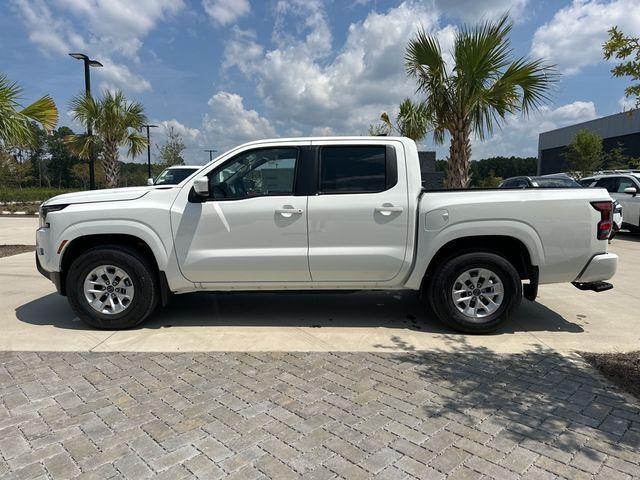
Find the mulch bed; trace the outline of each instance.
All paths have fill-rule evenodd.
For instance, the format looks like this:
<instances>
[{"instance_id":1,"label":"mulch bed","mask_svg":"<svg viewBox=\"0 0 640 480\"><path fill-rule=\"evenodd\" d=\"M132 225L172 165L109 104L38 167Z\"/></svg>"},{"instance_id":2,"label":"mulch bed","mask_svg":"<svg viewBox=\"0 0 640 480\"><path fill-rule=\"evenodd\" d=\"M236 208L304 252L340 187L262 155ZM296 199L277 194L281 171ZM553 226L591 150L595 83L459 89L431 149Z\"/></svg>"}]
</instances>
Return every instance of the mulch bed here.
<instances>
[{"instance_id":1,"label":"mulch bed","mask_svg":"<svg viewBox=\"0 0 640 480\"><path fill-rule=\"evenodd\" d=\"M580 352L581 356L611 381L629 393L640 399L640 350L627 353L608 353L600 354L596 353Z\"/></svg>"},{"instance_id":2,"label":"mulch bed","mask_svg":"<svg viewBox=\"0 0 640 480\"><path fill-rule=\"evenodd\" d=\"M35 246L31 245L0 245L0 258L15 255L22 253L35 251Z\"/></svg>"}]
</instances>

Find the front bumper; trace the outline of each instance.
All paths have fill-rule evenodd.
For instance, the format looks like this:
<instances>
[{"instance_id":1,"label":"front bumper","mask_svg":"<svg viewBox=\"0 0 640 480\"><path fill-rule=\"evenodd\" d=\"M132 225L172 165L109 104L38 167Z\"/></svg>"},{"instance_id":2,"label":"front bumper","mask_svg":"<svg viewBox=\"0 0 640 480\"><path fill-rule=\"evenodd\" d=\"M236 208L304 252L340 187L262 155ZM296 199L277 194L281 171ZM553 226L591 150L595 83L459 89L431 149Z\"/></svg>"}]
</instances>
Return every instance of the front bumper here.
<instances>
[{"instance_id":1,"label":"front bumper","mask_svg":"<svg viewBox=\"0 0 640 480\"><path fill-rule=\"evenodd\" d=\"M54 284L58 293L64 295L64 290L62 287L62 279L61 272L50 272L44 269L41 264L37 252L36 253L36 266L39 272L46 278L52 281Z\"/></svg>"},{"instance_id":2,"label":"front bumper","mask_svg":"<svg viewBox=\"0 0 640 480\"><path fill-rule=\"evenodd\" d=\"M581 283L587 283L598 282L610 279L615 273L617 268L618 256L611 253L604 254L594 255L574 282Z\"/></svg>"}]
</instances>

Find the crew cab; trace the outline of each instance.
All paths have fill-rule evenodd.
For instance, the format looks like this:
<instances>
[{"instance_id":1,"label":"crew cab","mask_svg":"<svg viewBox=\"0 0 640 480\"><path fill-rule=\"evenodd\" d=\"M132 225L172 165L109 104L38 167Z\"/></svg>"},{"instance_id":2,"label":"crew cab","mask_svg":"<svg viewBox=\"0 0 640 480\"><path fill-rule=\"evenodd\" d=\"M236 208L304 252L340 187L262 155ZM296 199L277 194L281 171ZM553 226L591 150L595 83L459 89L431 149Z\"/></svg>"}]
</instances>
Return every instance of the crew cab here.
<instances>
[{"instance_id":1,"label":"crew cab","mask_svg":"<svg viewBox=\"0 0 640 480\"><path fill-rule=\"evenodd\" d=\"M416 143L404 137L334 137L263 140L245 144L224 153L175 186L148 186L63 194L42 204L36 254L38 270L53 281L79 318L98 328L117 329L135 326L150 316L158 304L166 304L170 295L201 291L408 290L419 292L441 321L458 330L477 333L491 332L509 318L524 297L534 301L539 284L572 282L580 289L600 291L612 288L606 281L616 273L617 256L606 251L611 226L612 200L605 189L554 188L423 191Z\"/></svg>"}]
</instances>

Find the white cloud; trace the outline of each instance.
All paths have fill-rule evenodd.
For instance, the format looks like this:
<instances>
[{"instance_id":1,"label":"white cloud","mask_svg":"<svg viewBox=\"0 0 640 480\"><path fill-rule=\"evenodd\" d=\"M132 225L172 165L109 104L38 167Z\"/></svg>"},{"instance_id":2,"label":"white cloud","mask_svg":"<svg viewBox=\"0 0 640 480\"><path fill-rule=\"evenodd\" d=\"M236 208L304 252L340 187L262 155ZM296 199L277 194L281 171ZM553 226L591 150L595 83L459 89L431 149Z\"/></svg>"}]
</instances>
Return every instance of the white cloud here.
<instances>
[{"instance_id":1,"label":"white cloud","mask_svg":"<svg viewBox=\"0 0 640 480\"><path fill-rule=\"evenodd\" d=\"M177 133L181 135L186 142L196 142L201 140L202 135L200 130L196 128L191 128L181 123L175 119L166 120L160 121L156 123L161 127L163 132L171 128L173 128Z\"/></svg>"},{"instance_id":2,"label":"white cloud","mask_svg":"<svg viewBox=\"0 0 640 480\"><path fill-rule=\"evenodd\" d=\"M531 52L536 57L542 57L552 63L557 64L561 72L567 74L576 74L583 68L603 61L602 44L606 41L608 29L615 25L619 26L627 35L640 35L640 3L636 0L615 0L608 2L596 0L589 1L579 0L574 0L572 4L559 10L550 21L538 28L534 35Z\"/></svg>"},{"instance_id":3,"label":"white cloud","mask_svg":"<svg viewBox=\"0 0 640 480\"><path fill-rule=\"evenodd\" d=\"M255 110L245 109L243 102L243 98L239 95L223 91L219 91L208 100L209 111L205 116L203 122L203 131L207 142L215 148L220 151L248 141L272 137L276 136L275 128L270 124L269 120L263 117Z\"/></svg>"},{"instance_id":4,"label":"white cloud","mask_svg":"<svg viewBox=\"0 0 640 480\"><path fill-rule=\"evenodd\" d=\"M249 74L253 67L256 61L261 60L264 50L263 46L257 43L255 32L248 30L244 30L234 27L231 40L226 43L222 65L223 71L235 67L245 74Z\"/></svg>"},{"instance_id":5,"label":"white cloud","mask_svg":"<svg viewBox=\"0 0 640 480\"><path fill-rule=\"evenodd\" d=\"M521 18L529 0L435 0L435 4L442 13L450 17L456 17L468 23L475 23L481 19L493 19L503 14L508 11L511 17L517 20Z\"/></svg>"},{"instance_id":6,"label":"white cloud","mask_svg":"<svg viewBox=\"0 0 640 480\"><path fill-rule=\"evenodd\" d=\"M132 72L125 62L139 63L138 53L143 43L143 39L158 23L177 13L184 5L183 0L140 0L133 2L126 0L58 0L47 4L42 0L12 0L13 5L24 23L31 41L43 52L50 55L65 55L72 51L84 51L105 65L97 73L103 80L102 86L106 88L119 87L129 91L138 92L151 89L150 83L139 75Z\"/></svg>"},{"instance_id":7,"label":"white cloud","mask_svg":"<svg viewBox=\"0 0 640 480\"><path fill-rule=\"evenodd\" d=\"M202 4L205 11L215 22L222 26L230 24L234 22L239 18L249 13L251 9L250 4L248 0L202 0Z\"/></svg>"},{"instance_id":8,"label":"white cloud","mask_svg":"<svg viewBox=\"0 0 640 480\"><path fill-rule=\"evenodd\" d=\"M101 80L99 84L100 90L113 90L124 87L128 91L138 93L151 90L151 84L141 76L134 73L126 66L122 64L113 63L110 59L102 60L104 67L95 69L93 73L97 78Z\"/></svg>"},{"instance_id":9,"label":"white cloud","mask_svg":"<svg viewBox=\"0 0 640 480\"><path fill-rule=\"evenodd\" d=\"M322 0L278 0L275 11L276 15L272 39L279 49L286 49L295 44L299 55L315 59L323 57L331 52L332 37L327 17ZM303 41L297 41L298 37L304 37Z\"/></svg>"},{"instance_id":10,"label":"white cloud","mask_svg":"<svg viewBox=\"0 0 640 480\"><path fill-rule=\"evenodd\" d=\"M537 156L537 143L539 134L551 130L565 126L587 121L597 117L596 109L594 103L590 101L577 101L555 108L544 106L538 111L527 117L512 115L508 116L504 129L495 132L492 137L484 141L474 140L472 144L473 159L479 159L494 156Z\"/></svg>"},{"instance_id":11,"label":"white cloud","mask_svg":"<svg viewBox=\"0 0 640 480\"><path fill-rule=\"evenodd\" d=\"M619 99L618 104L622 111L626 111L637 108L636 105L636 99L634 98L629 98L625 96Z\"/></svg>"},{"instance_id":12,"label":"white cloud","mask_svg":"<svg viewBox=\"0 0 640 480\"><path fill-rule=\"evenodd\" d=\"M275 48L265 49L258 44L254 36L238 31L226 47L224 65L228 68L235 66L250 80L255 81L256 91L274 124L306 133L328 129L336 134L361 134L366 132L369 124L378 120L381 112L395 107L402 98L415 94L415 83L406 76L403 63L404 51L407 42L420 25L431 31L437 32L437 15L423 5L411 2L404 2L384 13L371 12L364 20L349 26L346 41L333 59L327 59L332 40L326 21L326 15L320 2L280 1L273 37ZM284 33L284 25L302 25L301 30ZM441 31L443 41L451 37L451 27Z\"/></svg>"}]
</instances>

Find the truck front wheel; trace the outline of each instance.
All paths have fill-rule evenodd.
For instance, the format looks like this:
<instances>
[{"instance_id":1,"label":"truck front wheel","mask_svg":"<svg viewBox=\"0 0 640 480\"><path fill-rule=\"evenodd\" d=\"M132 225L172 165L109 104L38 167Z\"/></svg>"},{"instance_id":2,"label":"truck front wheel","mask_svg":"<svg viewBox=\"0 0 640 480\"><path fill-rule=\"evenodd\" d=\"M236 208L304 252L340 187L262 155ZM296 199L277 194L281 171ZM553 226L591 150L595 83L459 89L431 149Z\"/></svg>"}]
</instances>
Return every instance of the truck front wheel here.
<instances>
[{"instance_id":1,"label":"truck front wheel","mask_svg":"<svg viewBox=\"0 0 640 480\"><path fill-rule=\"evenodd\" d=\"M488 333L495 330L507 320L520 303L522 296L522 284L518 273L510 262L500 255L487 252L471 252L449 258L437 267L428 284L430 302L439 320L456 330L468 333Z\"/></svg>"},{"instance_id":2,"label":"truck front wheel","mask_svg":"<svg viewBox=\"0 0 640 480\"><path fill-rule=\"evenodd\" d=\"M114 245L113 246L93 248L83 253L72 262L67 277L67 294L70 305L78 317L91 326L102 329L126 329L138 324L151 314L158 302L158 282L153 268L145 258L133 249Z\"/></svg>"}]
</instances>

